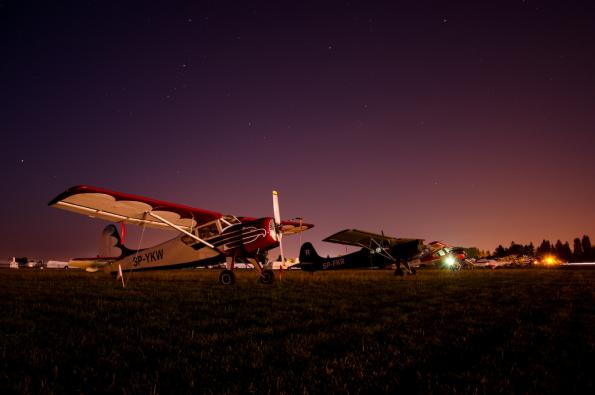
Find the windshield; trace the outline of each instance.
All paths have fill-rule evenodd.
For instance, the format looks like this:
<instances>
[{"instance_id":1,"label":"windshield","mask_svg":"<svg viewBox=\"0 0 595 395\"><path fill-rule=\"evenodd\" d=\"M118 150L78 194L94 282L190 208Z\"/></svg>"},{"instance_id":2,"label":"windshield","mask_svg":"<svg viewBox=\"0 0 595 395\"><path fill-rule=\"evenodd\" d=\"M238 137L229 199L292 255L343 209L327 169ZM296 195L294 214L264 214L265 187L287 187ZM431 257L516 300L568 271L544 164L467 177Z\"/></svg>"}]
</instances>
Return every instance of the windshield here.
<instances>
[{"instance_id":1,"label":"windshield","mask_svg":"<svg viewBox=\"0 0 595 395\"><path fill-rule=\"evenodd\" d=\"M235 217L235 216L230 215L226 215L220 218L221 224L222 229L225 229L233 225L239 224L242 222Z\"/></svg>"}]
</instances>

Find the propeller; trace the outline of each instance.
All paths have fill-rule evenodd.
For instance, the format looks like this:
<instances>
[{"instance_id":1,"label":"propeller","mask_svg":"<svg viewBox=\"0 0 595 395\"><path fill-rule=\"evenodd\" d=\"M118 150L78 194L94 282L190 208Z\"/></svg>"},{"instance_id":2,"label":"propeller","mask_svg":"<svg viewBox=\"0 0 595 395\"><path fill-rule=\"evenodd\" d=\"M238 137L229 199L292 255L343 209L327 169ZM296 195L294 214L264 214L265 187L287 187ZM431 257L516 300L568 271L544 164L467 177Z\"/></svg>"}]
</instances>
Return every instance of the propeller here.
<instances>
[{"instance_id":1,"label":"propeller","mask_svg":"<svg viewBox=\"0 0 595 395\"><path fill-rule=\"evenodd\" d=\"M279 206L278 197L278 192L275 190L272 191L273 201L273 209L275 225L278 236L280 253L281 257L281 266L285 263L283 247L282 241L281 222Z\"/></svg>"}]
</instances>

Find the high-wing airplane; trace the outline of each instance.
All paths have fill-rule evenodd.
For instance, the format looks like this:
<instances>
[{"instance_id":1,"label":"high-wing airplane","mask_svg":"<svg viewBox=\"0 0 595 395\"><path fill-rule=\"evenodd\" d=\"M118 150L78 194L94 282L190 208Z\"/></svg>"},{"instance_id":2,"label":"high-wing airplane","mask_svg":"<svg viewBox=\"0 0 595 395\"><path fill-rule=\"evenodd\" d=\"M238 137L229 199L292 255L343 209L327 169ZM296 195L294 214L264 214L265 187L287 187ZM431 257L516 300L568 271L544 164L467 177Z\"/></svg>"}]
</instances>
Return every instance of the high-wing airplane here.
<instances>
[{"instance_id":1,"label":"high-wing airplane","mask_svg":"<svg viewBox=\"0 0 595 395\"><path fill-rule=\"evenodd\" d=\"M354 229L346 229L327 237L323 241L340 244L361 247L358 251L341 256L322 258L315 250L311 243L304 243L300 248L299 265L302 270L307 271L331 270L378 267L382 268L396 266L395 275L404 275L401 263L409 274L415 274L415 270L409 266L409 261L422 252L423 240L419 239L413 239L397 238Z\"/></svg>"},{"instance_id":2,"label":"high-wing airplane","mask_svg":"<svg viewBox=\"0 0 595 395\"><path fill-rule=\"evenodd\" d=\"M454 270L459 269L465 258L464 250L461 248L455 248L439 241L433 241L426 245L425 245L420 254L416 256L411 260L410 264L415 267L424 266L432 266Z\"/></svg>"},{"instance_id":3,"label":"high-wing airplane","mask_svg":"<svg viewBox=\"0 0 595 395\"><path fill-rule=\"evenodd\" d=\"M283 257L282 238L283 234L295 234L313 227L313 225L294 221L280 221L277 191L273 191L273 217L256 218L225 215L220 213L90 186L81 185L70 188L49 202L49 206L108 221L152 228L177 230L181 233L172 239L153 247L133 251L123 246L116 228L107 226L104 230L104 239L109 241L116 254L112 256L101 256L96 258L75 260L68 264L84 268L89 271L102 270L115 274L120 271L170 269L211 265L226 262L226 267L219 276L220 284L230 285L235 283L234 265L236 261L251 262L259 272L261 283L272 283L274 279L273 271L265 265L266 252L279 246Z\"/></svg>"}]
</instances>

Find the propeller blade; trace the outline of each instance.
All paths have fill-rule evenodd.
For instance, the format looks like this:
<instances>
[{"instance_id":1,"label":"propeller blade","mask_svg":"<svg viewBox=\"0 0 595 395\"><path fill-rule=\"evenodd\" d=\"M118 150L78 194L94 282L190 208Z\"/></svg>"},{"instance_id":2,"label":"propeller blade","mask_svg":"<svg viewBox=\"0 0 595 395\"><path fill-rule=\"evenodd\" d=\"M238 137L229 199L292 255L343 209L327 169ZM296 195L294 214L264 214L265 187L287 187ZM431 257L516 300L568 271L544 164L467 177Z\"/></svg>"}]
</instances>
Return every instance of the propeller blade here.
<instances>
[{"instance_id":1,"label":"propeller blade","mask_svg":"<svg viewBox=\"0 0 595 395\"><path fill-rule=\"evenodd\" d=\"M273 190L272 192L273 196L273 207L274 217L276 225L280 227L281 222L279 206L278 198L278 194L277 191Z\"/></svg>"},{"instance_id":2,"label":"propeller blade","mask_svg":"<svg viewBox=\"0 0 595 395\"><path fill-rule=\"evenodd\" d=\"M278 238L279 242L279 246L282 264L285 262L284 255L282 240L281 225L280 212L278 199L278 195L277 191L273 190L272 195L273 193L273 205L274 219L277 229Z\"/></svg>"}]
</instances>

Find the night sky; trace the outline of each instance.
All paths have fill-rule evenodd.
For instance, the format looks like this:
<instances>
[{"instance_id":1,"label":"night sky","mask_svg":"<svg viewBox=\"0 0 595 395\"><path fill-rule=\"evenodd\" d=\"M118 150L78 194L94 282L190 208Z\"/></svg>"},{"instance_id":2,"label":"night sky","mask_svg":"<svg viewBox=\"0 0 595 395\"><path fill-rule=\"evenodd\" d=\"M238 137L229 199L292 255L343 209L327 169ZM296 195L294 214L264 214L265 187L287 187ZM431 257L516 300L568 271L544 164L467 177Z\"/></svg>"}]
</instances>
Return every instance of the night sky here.
<instances>
[{"instance_id":1,"label":"night sky","mask_svg":"<svg viewBox=\"0 0 595 395\"><path fill-rule=\"evenodd\" d=\"M345 247L321 242L323 238L346 227L492 250L499 244L539 242L544 238L565 241L584 234L595 235L595 5L591 1L515 1L267 2L163 2L75 1L54 2L0 1L0 128L2 133L0 258L27 256L62 259L97 254L101 230L107 223L47 207L48 201L72 185L86 184L236 215L272 216L271 189L279 190L282 218L301 217L317 226L301 236L325 254L345 253ZM174 236L172 232L147 231L142 241L145 246ZM300 237L286 237L287 256L297 256ZM128 245L137 248L141 233L129 225Z\"/></svg>"}]
</instances>

